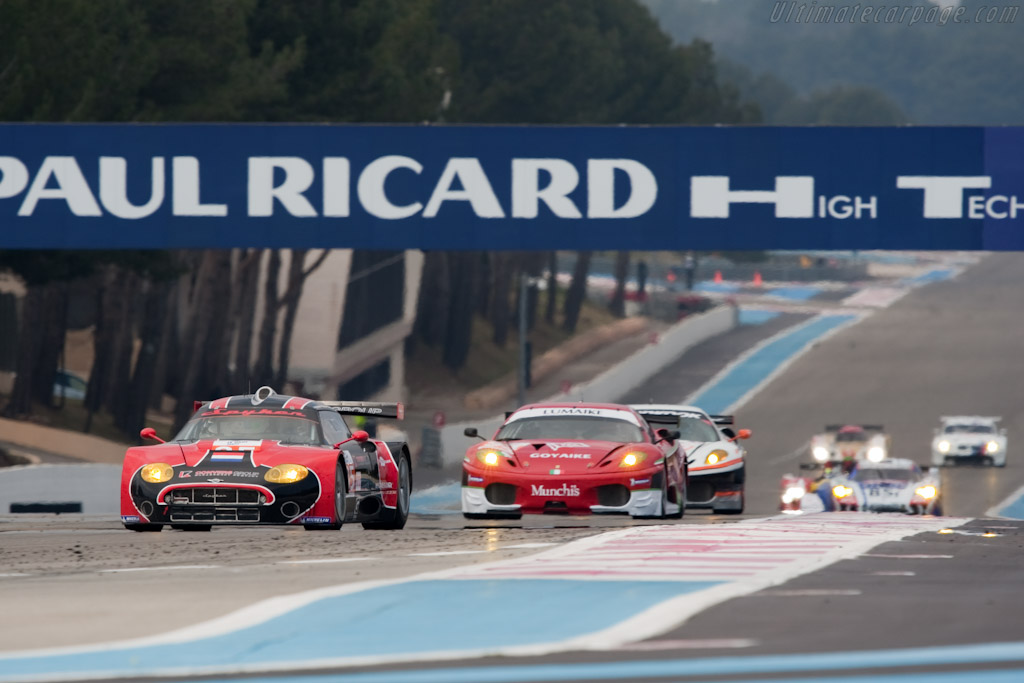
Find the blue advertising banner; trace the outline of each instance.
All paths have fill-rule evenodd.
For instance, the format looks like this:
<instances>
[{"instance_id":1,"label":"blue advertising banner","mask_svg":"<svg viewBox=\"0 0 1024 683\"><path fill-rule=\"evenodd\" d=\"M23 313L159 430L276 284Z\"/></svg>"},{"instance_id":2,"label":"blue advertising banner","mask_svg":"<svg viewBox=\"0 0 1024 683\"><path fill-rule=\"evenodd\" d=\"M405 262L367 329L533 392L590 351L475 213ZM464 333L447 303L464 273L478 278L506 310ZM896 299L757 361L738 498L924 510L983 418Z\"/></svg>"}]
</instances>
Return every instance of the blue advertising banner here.
<instances>
[{"instance_id":1,"label":"blue advertising banner","mask_svg":"<svg viewBox=\"0 0 1024 683\"><path fill-rule=\"evenodd\" d=\"M344 247L386 249L851 249L1024 250L1024 128L891 128L440 126L186 124L156 125L0 124L0 248L64 248Z\"/></svg>"}]
</instances>

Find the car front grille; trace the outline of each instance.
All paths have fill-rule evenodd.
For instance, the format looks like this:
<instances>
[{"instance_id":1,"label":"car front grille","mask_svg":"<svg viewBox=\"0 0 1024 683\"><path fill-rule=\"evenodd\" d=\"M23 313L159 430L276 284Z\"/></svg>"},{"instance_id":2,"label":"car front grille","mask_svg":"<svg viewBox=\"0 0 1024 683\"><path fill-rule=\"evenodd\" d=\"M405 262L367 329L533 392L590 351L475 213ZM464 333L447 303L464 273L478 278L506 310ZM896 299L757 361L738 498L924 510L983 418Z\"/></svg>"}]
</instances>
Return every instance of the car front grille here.
<instances>
[{"instance_id":1,"label":"car front grille","mask_svg":"<svg viewBox=\"0 0 1024 683\"><path fill-rule=\"evenodd\" d=\"M174 489L165 495L164 503L174 506L186 505L207 506L257 506L261 504L259 491L254 489L226 487L195 487Z\"/></svg>"},{"instance_id":2,"label":"car front grille","mask_svg":"<svg viewBox=\"0 0 1024 683\"><path fill-rule=\"evenodd\" d=\"M251 507L178 507L172 506L169 510L170 522L225 522L256 523L260 521L261 509Z\"/></svg>"}]
</instances>

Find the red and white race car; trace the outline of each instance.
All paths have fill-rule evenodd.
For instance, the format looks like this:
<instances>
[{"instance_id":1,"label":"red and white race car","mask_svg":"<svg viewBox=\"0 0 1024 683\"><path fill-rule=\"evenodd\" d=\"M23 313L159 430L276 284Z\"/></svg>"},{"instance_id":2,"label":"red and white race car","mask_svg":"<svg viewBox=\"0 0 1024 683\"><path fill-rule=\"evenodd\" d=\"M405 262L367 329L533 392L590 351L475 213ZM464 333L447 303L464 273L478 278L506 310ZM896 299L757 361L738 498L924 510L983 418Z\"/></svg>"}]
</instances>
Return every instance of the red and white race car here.
<instances>
[{"instance_id":1,"label":"red and white race car","mask_svg":"<svg viewBox=\"0 0 1024 683\"><path fill-rule=\"evenodd\" d=\"M518 518L527 513L592 514L627 514L637 518L678 518L684 514L686 495L686 468L675 430L661 429L655 431L637 412L625 405L590 403L529 404L511 413L492 439L468 448L463 464L462 485L462 511L468 519ZM466 428L466 436L479 437L476 428Z\"/></svg>"},{"instance_id":2,"label":"red and white race car","mask_svg":"<svg viewBox=\"0 0 1024 683\"><path fill-rule=\"evenodd\" d=\"M136 531L160 531L164 525L183 530L208 531L215 525L268 525L301 524L307 529L340 529L344 522L361 522L365 528L399 529L405 526L409 511L412 484L410 452L406 443L371 440L365 431L351 432L341 414L402 418L402 404L317 401L277 394L265 386L252 395L232 396L198 404L194 416L170 442L160 441L151 427L142 430L141 436L161 442L157 445L129 448L123 464L121 487L121 518L125 528Z\"/></svg>"}]
</instances>

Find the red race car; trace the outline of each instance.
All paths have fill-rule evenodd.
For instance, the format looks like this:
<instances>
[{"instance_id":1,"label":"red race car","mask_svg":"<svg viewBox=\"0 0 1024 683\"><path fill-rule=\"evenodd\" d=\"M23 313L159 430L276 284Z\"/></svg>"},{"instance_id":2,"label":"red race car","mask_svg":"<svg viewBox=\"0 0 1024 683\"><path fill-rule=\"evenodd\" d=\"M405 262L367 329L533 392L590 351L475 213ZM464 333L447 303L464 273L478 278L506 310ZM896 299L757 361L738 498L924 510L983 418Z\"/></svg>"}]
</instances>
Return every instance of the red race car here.
<instances>
[{"instance_id":1,"label":"red race car","mask_svg":"<svg viewBox=\"0 0 1024 683\"><path fill-rule=\"evenodd\" d=\"M165 524L180 530L208 531L215 525L274 525L301 524L307 529L340 529L344 522L361 522L365 528L403 529L410 507L411 461L407 443L371 440L365 431L352 432L342 418L343 414L402 419L402 404L317 401L277 394L265 386L252 395L234 396L197 404L195 415L169 443L159 440L152 428L142 430L142 437L161 442L156 445L129 448L124 459L121 486L121 518L125 528L136 531L160 531Z\"/></svg>"},{"instance_id":2,"label":"red race car","mask_svg":"<svg viewBox=\"0 0 1024 683\"><path fill-rule=\"evenodd\" d=\"M603 514L627 514L637 518L682 518L686 493L686 465L677 441L679 432L666 429L654 430L637 412L624 405L588 403L530 404L510 413L492 440L470 447L464 459L462 481L462 512L468 519L520 518L523 513ZM465 435L479 438L476 428L466 428Z\"/></svg>"}]
</instances>

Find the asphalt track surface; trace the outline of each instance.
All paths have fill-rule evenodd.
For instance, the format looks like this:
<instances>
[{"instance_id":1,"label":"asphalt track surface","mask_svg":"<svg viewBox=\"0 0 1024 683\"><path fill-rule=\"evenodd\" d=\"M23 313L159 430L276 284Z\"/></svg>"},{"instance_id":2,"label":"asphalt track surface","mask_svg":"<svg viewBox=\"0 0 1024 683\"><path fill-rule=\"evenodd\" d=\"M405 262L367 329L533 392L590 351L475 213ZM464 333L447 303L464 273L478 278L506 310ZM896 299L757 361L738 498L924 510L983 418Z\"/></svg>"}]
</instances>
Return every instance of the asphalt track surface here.
<instances>
[{"instance_id":1,"label":"asphalt track surface","mask_svg":"<svg viewBox=\"0 0 1024 683\"><path fill-rule=\"evenodd\" d=\"M843 560L768 590L727 601L650 640L622 650L346 669L343 673L392 671L392 677L365 680L457 680L524 680L733 680L1024 681L1024 647L979 651L979 644L1024 642L1024 528L1016 522L981 520L948 534L925 533L879 546L864 556ZM379 533L349 527L338 533L312 534L293 529L218 529L209 534L128 534L113 523L31 519L0 525L0 650L97 642L158 633L215 617L260 598L372 578L400 578L434 570L530 555L542 549L635 523L617 518L527 518L523 524L465 525L458 516L417 517L403 533ZM776 512L781 474L796 471L809 437L828 422L882 422L893 436L894 454L924 461L940 414L1001 414L1009 434L1009 464L1005 469L963 468L942 470L946 514L977 517L1024 485L1024 464L1014 447L1024 439L1024 410L1019 398L1024 376L1019 347L1024 336L1024 256L992 255L954 281L931 284L817 344L738 411L738 426L750 428L746 519ZM719 361L712 345L692 357L691 378L666 383L667 373L636 393L644 400L677 402ZM874 653L815 660L813 654L924 648L888 657ZM691 510L681 524L724 524L726 518ZM339 679L340 672L322 671L310 683Z\"/></svg>"}]
</instances>

